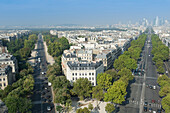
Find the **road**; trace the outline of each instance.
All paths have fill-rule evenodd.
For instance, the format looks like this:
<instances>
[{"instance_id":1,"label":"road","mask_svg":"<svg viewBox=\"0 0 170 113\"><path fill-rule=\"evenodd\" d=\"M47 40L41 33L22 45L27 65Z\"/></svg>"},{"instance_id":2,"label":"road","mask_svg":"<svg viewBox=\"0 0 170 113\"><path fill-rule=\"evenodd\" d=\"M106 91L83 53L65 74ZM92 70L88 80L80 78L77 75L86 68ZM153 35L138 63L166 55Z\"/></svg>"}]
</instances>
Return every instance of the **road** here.
<instances>
[{"instance_id":1,"label":"road","mask_svg":"<svg viewBox=\"0 0 170 113\"><path fill-rule=\"evenodd\" d=\"M40 33L38 36L37 51L36 49L37 53L37 57L35 58L37 63L37 64L34 68L34 72L33 77L34 75L35 84L33 94L31 98L32 100L33 105L32 112L35 113L55 113L54 106L54 104L52 102L52 98L51 87L48 86L48 82L47 78L46 78L44 73L41 72L46 72L47 70L47 65L48 65L46 60L44 47L43 42L42 36ZM51 108L51 110L49 111L47 110L47 106L50 106ZM39 63L38 58L40 58L40 62Z\"/></svg>"},{"instance_id":2,"label":"road","mask_svg":"<svg viewBox=\"0 0 170 113\"><path fill-rule=\"evenodd\" d=\"M161 108L160 100L159 95L159 87L157 84L157 79L158 75L156 70L156 66L153 64L152 60L152 56L151 52L152 48L151 37L150 33L149 33L146 40L144 48L142 52L141 61L137 62L139 63L139 67L141 70L141 75L139 75L139 73L136 74L133 83L131 83L127 89L128 94L127 96L127 100L124 105L120 106L120 108L119 113L143 113L144 103L147 102L148 102L147 109L152 108L152 110L156 111L156 110ZM147 88L146 85L156 86L156 87L155 91L154 89ZM155 99L155 103L152 103L150 102ZM148 105L151 103L151 105L151 106Z\"/></svg>"}]
</instances>

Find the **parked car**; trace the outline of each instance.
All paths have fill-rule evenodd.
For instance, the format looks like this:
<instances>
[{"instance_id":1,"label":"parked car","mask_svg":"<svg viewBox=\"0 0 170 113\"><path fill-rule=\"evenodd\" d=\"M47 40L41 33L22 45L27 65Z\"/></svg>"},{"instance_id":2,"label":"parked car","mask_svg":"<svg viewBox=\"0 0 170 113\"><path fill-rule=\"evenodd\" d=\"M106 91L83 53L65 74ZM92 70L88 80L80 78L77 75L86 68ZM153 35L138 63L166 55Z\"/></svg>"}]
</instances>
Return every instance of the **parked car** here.
<instances>
[{"instance_id":1,"label":"parked car","mask_svg":"<svg viewBox=\"0 0 170 113\"><path fill-rule=\"evenodd\" d=\"M154 91L156 88L156 86L153 86Z\"/></svg>"},{"instance_id":2,"label":"parked car","mask_svg":"<svg viewBox=\"0 0 170 113\"><path fill-rule=\"evenodd\" d=\"M147 106L148 104L148 102L146 102L145 101L144 106Z\"/></svg>"},{"instance_id":3,"label":"parked car","mask_svg":"<svg viewBox=\"0 0 170 113\"><path fill-rule=\"evenodd\" d=\"M51 107L49 106L47 106L47 111L51 111Z\"/></svg>"},{"instance_id":4,"label":"parked car","mask_svg":"<svg viewBox=\"0 0 170 113\"><path fill-rule=\"evenodd\" d=\"M161 110L159 109L157 109L157 113L161 113Z\"/></svg>"},{"instance_id":5,"label":"parked car","mask_svg":"<svg viewBox=\"0 0 170 113\"><path fill-rule=\"evenodd\" d=\"M144 111L147 112L147 107L144 107Z\"/></svg>"},{"instance_id":6,"label":"parked car","mask_svg":"<svg viewBox=\"0 0 170 113\"><path fill-rule=\"evenodd\" d=\"M152 112L152 108L149 108L149 112Z\"/></svg>"},{"instance_id":7,"label":"parked car","mask_svg":"<svg viewBox=\"0 0 170 113\"><path fill-rule=\"evenodd\" d=\"M152 103L155 103L155 100L152 99Z\"/></svg>"}]
</instances>

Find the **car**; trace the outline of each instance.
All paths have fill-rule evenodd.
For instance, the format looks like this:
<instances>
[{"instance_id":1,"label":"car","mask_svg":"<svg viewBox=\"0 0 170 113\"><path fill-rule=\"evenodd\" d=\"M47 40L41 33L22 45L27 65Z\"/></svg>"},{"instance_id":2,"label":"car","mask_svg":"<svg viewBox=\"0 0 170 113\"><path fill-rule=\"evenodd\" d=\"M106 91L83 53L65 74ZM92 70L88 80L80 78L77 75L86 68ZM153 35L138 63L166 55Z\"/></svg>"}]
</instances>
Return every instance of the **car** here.
<instances>
[{"instance_id":1,"label":"car","mask_svg":"<svg viewBox=\"0 0 170 113\"><path fill-rule=\"evenodd\" d=\"M155 100L152 99L152 103L155 103Z\"/></svg>"},{"instance_id":2,"label":"car","mask_svg":"<svg viewBox=\"0 0 170 113\"><path fill-rule=\"evenodd\" d=\"M153 111L153 113L156 113L156 111Z\"/></svg>"},{"instance_id":3,"label":"car","mask_svg":"<svg viewBox=\"0 0 170 113\"><path fill-rule=\"evenodd\" d=\"M49 88L46 87L43 89L47 90Z\"/></svg>"},{"instance_id":4,"label":"car","mask_svg":"<svg viewBox=\"0 0 170 113\"><path fill-rule=\"evenodd\" d=\"M152 89L153 89L153 86L150 85L149 88Z\"/></svg>"},{"instance_id":5,"label":"car","mask_svg":"<svg viewBox=\"0 0 170 113\"><path fill-rule=\"evenodd\" d=\"M144 107L144 111L147 112L147 107Z\"/></svg>"},{"instance_id":6,"label":"car","mask_svg":"<svg viewBox=\"0 0 170 113\"><path fill-rule=\"evenodd\" d=\"M46 73L42 72L41 71L42 75Z\"/></svg>"},{"instance_id":7,"label":"car","mask_svg":"<svg viewBox=\"0 0 170 113\"><path fill-rule=\"evenodd\" d=\"M156 86L153 86L154 91L156 88Z\"/></svg>"},{"instance_id":8,"label":"car","mask_svg":"<svg viewBox=\"0 0 170 113\"><path fill-rule=\"evenodd\" d=\"M47 111L51 111L51 107L49 106L47 106Z\"/></svg>"},{"instance_id":9,"label":"car","mask_svg":"<svg viewBox=\"0 0 170 113\"><path fill-rule=\"evenodd\" d=\"M165 72L168 74L168 71Z\"/></svg>"},{"instance_id":10,"label":"car","mask_svg":"<svg viewBox=\"0 0 170 113\"><path fill-rule=\"evenodd\" d=\"M144 106L147 106L148 104L148 102L146 102L145 101Z\"/></svg>"},{"instance_id":11,"label":"car","mask_svg":"<svg viewBox=\"0 0 170 113\"><path fill-rule=\"evenodd\" d=\"M157 113L161 113L161 110L159 109L157 109Z\"/></svg>"},{"instance_id":12,"label":"car","mask_svg":"<svg viewBox=\"0 0 170 113\"><path fill-rule=\"evenodd\" d=\"M149 56L150 56L150 55L149 54Z\"/></svg>"},{"instance_id":13,"label":"car","mask_svg":"<svg viewBox=\"0 0 170 113\"><path fill-rule=\"evenodd\" d=\"M149 108L149 112L152 112L152 108Z\"/></svg>"},{"instance_id":14,"label":"car","mask_svg":"<svg viewBox=\"0 0 170 113\"><path fill-rule=\"evenodd\" d=\"M147 83L146 87L148 88L149 86Z\"/></svg>"}]
</instances>

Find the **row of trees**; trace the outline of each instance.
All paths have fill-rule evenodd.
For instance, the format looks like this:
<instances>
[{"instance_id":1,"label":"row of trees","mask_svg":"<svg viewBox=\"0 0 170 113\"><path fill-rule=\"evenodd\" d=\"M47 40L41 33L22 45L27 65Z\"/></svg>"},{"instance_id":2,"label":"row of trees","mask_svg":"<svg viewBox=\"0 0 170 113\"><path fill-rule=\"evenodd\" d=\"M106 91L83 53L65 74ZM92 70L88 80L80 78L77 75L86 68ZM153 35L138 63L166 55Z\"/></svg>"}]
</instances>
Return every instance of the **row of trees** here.
<instances>
[{"instance_id":1,"label":"row of trees","mask_svg":"<svg viewBox=\"0 0 170 113\"><path fill-rule=\"evenodd\" d=\"M157 67L157 71L162 74L163 73L165 72L163 65L163 63L166 59L167 61L169 57L169 48L165 46L159 38L160 37L155 34L154 33L151 37L152 41L152 53L154 56L152 60L154 61Z\"/></svg>"},{"instance_id":2,"label":"row of trees","mask_svg":"<svg viewBox=\"0 0 170 113\"><path fill-rule=\"evenodd\" d=\"M69 49L70 46L68 41L65 37L59 38L56 36L48 35L44 35L43 37L46 42L46 43L48 47L48 52L51 56L56 57L57 57L61 56L64 50Z\"/></svg>"},{"instance_id":3,"label":"row of trees","mask_svg":"<svg viewBox=\"0 0 170 113\"><path fill-rule=\"evenodd\" d=\"M142 36L141 34L137 40L133 40L131 43L131 47L127 49L129 50L127 51L125 51L124 54L120 55L118 59L115 60L114 64L114 68L118 71L119 71L123 68L127 68L128 69L133 70L137 68L137 60L139 59L140 55L140 54L142 51L142 49L144 46L146 38L147 37L146 34L142 34Z\"/></svg>"},{"instance_id":4,"label":"row of trees","mask_svg":"<svg viewBox=\"0 0 170 113\"><path fill-rule=\"evenodd\" d=\"M160 75L162 76L159 76L157 81L161 88L159 92L159 95L163 98L161 102L162 106L166 113L170 113L170 78L167 77L169 76L164 75Z\"/></svg>"},{"instance_id":5,"label":"row of trees","mask_svg":"<svg viewBox=\"0 0 170 113\"><path fill-rule=\"evenodd\" d=\"M0 90L0 97L5 103L8 108L8 112L10 113L19 112L30 112L31 107L32 109L32 104L30 99L28 98L32 93L34 86L34 79L32 75L29 73L32 73L33 72L29 70L31 69L25 69L21 70L19 74L20 78L20 79L16 81L16 82L11 85L8 85L4 90Z\"/></svg>"},{"instance_id":6,"label":"row of trees","mask_svg":"<svg viewBox=\"0 0 170 113\"><path fill-rule=\"evenodd\" d=\"M23 112L31 112L32 105L31 101L29 97L31 96L34 86L34 79L32 75L33 71L34 71L31 65L28 63L26 61L30 55L31 54L31 50L34 49L34 45L36 42L38 38L37 37L35 34L30 34L32 35L22 37L22 38L17 39L10 42L6 42L4 46L7 46L9 52L15 56L16 56L19 63L19 72L16 77L17 81L11 85L8 85L4 90L0 90L0 97L5 103L8 108L8 112L10 113Z\"/></svg>"},{"instance_id":7,"label":"row of trees","mask_svg":"<svg viewBox=\"0 0 170 113\"><path fill-rule=\"evenodd\" d=\"M65 76L61 76L62 72L61 67L61 56L64 50L69 48L70 47L67 39L63 37L61 38L56 37L58 36L54 36L48 34L44 35L43 36L44 40L45 40L48 47L48 53L55 58L55 63L53 65L49 65L48 68L46 76L48 77L48 81L52 83L52 85L54 93L54 99L55 103L59 103L63 105L64 105L64 107L58 106L56 107L57 111L70 111L71 109L71 92L70 87L71 89L70 83L66 78Z\"/></svg>"}]
</instances>

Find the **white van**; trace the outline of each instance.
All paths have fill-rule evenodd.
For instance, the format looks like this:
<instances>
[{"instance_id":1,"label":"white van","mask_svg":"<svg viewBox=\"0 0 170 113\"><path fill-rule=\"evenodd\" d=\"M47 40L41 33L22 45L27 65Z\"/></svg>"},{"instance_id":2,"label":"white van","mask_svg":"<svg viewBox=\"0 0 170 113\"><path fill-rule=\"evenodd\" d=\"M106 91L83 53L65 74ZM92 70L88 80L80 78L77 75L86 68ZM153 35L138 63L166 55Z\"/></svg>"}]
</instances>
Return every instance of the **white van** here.
<instances>
[{"instance_id":1,"label":"white van","mask_svg":"<svg viewBox=\"0 0 170 113\"><path fill-rule=\"evenodd\" d=\"M156 86L153 86L154 91L156 88Z\"/></svg>"}]
</instances>

